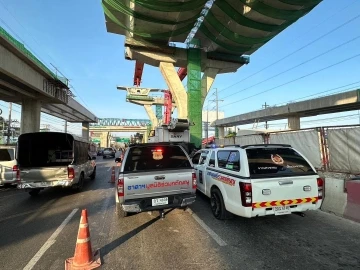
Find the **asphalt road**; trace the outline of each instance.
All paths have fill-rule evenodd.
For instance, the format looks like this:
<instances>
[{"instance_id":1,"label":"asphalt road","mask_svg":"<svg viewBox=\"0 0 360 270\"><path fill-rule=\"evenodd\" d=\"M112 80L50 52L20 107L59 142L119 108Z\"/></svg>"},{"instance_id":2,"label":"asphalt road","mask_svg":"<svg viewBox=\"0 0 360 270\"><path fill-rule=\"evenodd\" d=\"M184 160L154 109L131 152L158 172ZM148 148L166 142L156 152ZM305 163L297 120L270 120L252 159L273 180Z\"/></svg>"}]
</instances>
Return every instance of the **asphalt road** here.
<instances>
[{"instance_id":1,"label":"asphalt road","mask_svg":"<svg viewBox=\"0 0 360 270\"><path fill-rule=\"evenodd\" d=\"M81 210L87 208L89 215L89 221L93 250L100 249L103 269L293 269L360 269L360 224L355 223L323 212L309 212L304 218L297 215L248 219L238 217L225 221L218 221L212 217L208 199L200 194L190 211L177 210L167 211L165 219L160 220L157 212L136 214L119 220L115 215L114 198L114 184L110 184L111 166L115 165L113 158L105 161L98 157L96 179L87 181L83 192L79 193L64 190L50 189L43 191L34 199L26 193L12 188L0 188L0 269L64 269L65 258L73 257ZM64 220L69 221L64 226Z\"/></svg>"}]
</instances>

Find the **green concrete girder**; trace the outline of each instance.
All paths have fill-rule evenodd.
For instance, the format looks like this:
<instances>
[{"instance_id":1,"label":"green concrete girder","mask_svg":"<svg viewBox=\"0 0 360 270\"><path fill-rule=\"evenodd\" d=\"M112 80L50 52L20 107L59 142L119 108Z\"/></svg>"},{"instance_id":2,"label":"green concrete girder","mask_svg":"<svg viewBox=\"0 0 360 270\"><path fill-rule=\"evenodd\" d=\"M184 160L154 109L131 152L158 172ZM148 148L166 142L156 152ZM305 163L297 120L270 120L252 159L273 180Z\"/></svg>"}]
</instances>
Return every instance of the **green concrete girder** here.
<instances>
[{"instance_id":1,"label":"green concrete girder","mask_svg":"<svg viewBox=\"0 0 360 270\"><path fill-rule=\"evenodd\" d=\"M221 1L215 1L213 6L206 16L195 37L201 41L203 47L211 51L236 54L240 55L245 54L251 54L290 25L308 13L318 4L323 0L314 0L310 1L306 0L269 0L265 2L260 0L223 0Z\"/></svg>"}]
</instances>

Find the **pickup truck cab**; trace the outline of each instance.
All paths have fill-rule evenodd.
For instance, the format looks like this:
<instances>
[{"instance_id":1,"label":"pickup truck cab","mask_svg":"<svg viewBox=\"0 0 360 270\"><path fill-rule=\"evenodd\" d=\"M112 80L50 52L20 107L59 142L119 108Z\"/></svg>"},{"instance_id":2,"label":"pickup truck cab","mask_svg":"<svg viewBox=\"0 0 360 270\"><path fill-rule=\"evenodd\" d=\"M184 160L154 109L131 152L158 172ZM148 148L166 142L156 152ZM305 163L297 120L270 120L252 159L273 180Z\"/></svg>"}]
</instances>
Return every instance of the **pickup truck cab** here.
<instances>
[{"instance_id":1,"label":"pickup truck cab","mask_svg":"<svg viewBox=\"0 0 360 270\"><path fill-rule=\"evenodd\" d=\"M197 189L210 198L212 212L216 219L226 219L230 213L247 218L270 215L281 215L310 210L316 210L320 208L323 196L323 179L319 178L315 169L305 157L289 145L263 144L259 145L237 146L228 146L223 148L203 149L197 152L192 158L197 178Z\"/></svg>"},{"instance_id":2,"label":"pickup truck cab","mask_svg":"<svg viewBox=\"0 0 360 270\"><path fill-rule=\"evenodd\" d=\"M164 209L185 207L195 202L196 194L196 177L192 163L188 155L182 146L170 143L150 143L144 144L130 145L126 151L122 160L118 158L114 161L121 162L120 172L118 176L117 185L115 189L115 194L118 216L122 217L126 216L130 212L140 213L138 212L159 210L162 217Z\"/></svg>"}]
</instances>

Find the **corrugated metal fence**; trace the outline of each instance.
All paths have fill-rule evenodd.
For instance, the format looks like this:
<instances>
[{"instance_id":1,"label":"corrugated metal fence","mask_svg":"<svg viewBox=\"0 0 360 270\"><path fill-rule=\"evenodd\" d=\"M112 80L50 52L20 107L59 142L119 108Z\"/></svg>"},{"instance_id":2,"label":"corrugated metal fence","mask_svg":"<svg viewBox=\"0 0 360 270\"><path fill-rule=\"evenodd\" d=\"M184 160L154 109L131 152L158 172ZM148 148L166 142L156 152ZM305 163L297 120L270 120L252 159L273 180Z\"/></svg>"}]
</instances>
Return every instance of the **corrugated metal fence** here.
<instances>
[{"instance_id":1,"label":"corrugated metal fence","mask_svg":"<svg viewBox=\"0 0 360 270\"><path fill-rule=\"evenodd\" d=\"M347 126L345 127L325 127L302 130L294 131L275 132L264 135L250 135L221 139L216 139L216 144L230 145L231 144L238 144L242 145L270 143L289 144L309 159L312 164L318 169L329 171L357 174L360 173L360 126Z\"/></svg>"}]
</instances>

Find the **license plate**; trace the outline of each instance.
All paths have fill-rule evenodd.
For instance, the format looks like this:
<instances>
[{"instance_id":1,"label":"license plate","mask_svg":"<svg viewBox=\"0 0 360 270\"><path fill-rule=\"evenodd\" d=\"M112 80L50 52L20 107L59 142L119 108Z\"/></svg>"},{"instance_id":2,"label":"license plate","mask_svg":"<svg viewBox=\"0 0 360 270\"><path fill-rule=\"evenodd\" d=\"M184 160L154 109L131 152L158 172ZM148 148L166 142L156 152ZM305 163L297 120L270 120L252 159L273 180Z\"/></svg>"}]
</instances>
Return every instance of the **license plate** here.
<instances>
[{"instance_id":1,"label":"license plate","mask_svg":"<svg viewBox=\"0 0 360 270\"><path fill-rule=\"evenodd\" d=\"M167 205L168 203L168 197L163 197L165 198L160 198L152 199L152 206Z\"/></svg>"},{"instance_id":2,"label":"license plate","mask_svg":"<svg viewBox=\"0 0 360 270\"><path fill-rule=\"evenodd\" d=\"M282 215L291 214L291 211L290 206L275 206L277 207L273 207L273 208L275 215Z\"/></svg>"}]
</instances>

